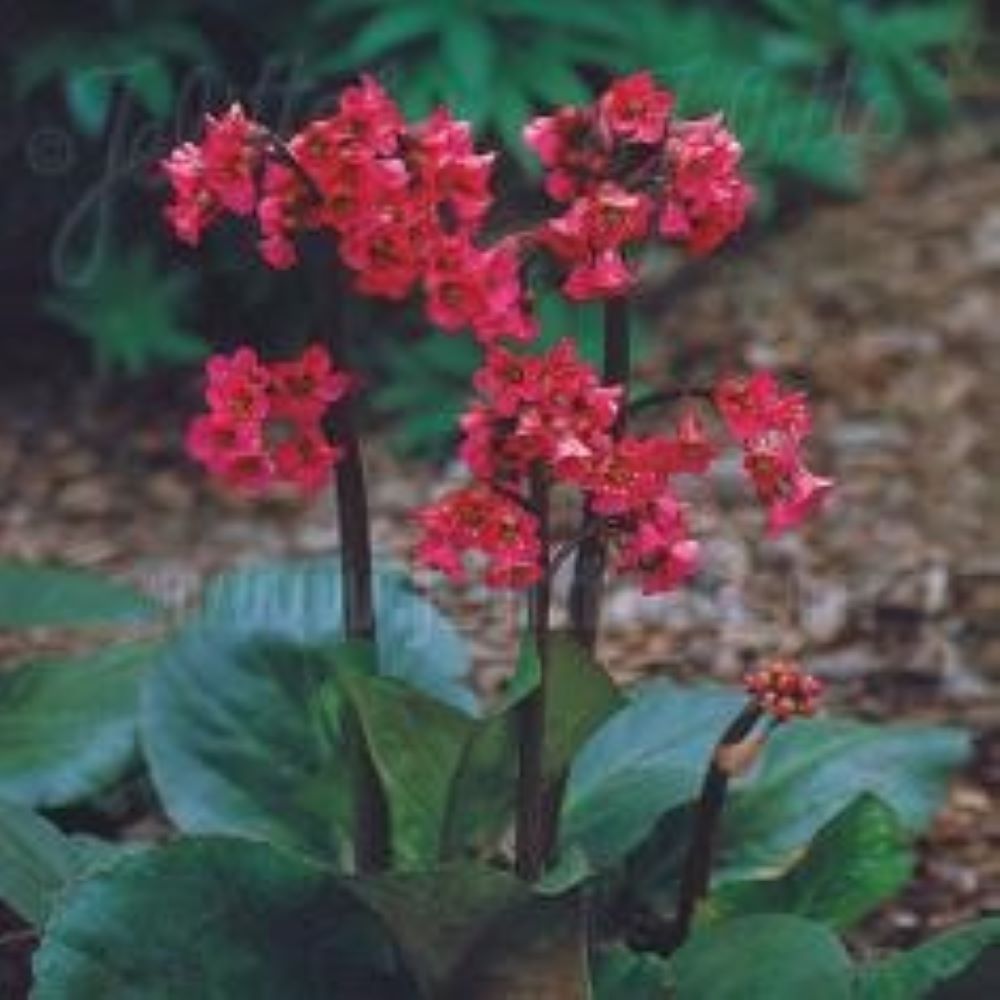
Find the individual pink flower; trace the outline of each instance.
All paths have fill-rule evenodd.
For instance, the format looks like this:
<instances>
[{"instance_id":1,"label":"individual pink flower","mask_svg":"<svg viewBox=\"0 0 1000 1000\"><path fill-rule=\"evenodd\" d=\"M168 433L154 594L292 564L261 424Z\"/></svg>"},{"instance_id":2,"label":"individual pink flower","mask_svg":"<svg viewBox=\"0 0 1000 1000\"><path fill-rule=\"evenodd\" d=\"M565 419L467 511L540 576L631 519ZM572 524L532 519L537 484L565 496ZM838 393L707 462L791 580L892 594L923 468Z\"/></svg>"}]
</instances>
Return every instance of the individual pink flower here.
<instances>
[{"instance_id":1,"label":"individual pink flower","mask_svg":"<svg viewBox=\"0 0 1000 1000\"><path fill-rule=\"evenodd\" d=\"M593 110L564 106L550 116L541 116L528 123L523 130L523 137L527 145L534 149L546 171L545 184L546 191L555 201L568 202L607 176L611 163L611 146L596 127L596 117Z\"/></svg>"},{"instance_id":2,"label":"individual pink flower","mask_svg":"<svg viewBox=\"0 0 1000 1000\"><path fill-rule=\"evenodd\" d=\"M743 149L722 123L721 116L717 116L674 124L666 142L667 178L663 191L658 225L661 235L668 240L682 242L694 256L703 256L714 250L742 226L753 199L753 190L738 172Z\"/></svg>"},{"instance_id":3,"label":"individual pink flower","mask_svg":"<svg viewBox=\"0 0 1000 1000\"><path fill-rule=\"evenodd\" d=\"M744 467L760 500L768 509L768 532L776 535L795 526L819 508L833 487L831 480L815 476L806 469L801 454L803 443L811 428L811 417L803 393L783 391L770 373L757 373L749 377L727 376L721 379L714 390L714 402L729 431L740 443L744 451Z\"/></svg>"},{"instance_id":4,"label":"individual pink flower","mask_svg":"<svg viewBox=\"0 0 1000 1000\"><path fill-rule=\"evenodd\" d=\"M346 395L351 385L351 378L345 373L334 368L328 349L315 343L306 349L298 359L272 363L270 367L270 381L271 411L273 416L286 418L300 423L318 420L329 407Z\"/></svg>"},{"instance_id":5,"label":"individual pink flower","mask_svg":"<svg viewBox=\"0 0 1000 1000\"><path fill-rule=\"evenodd\" d=\"M821 507L834 486L833 480L816 476L800 465L792 474L781 493L771 502L768 515L768 532L773 535L778 534L795 527Z\"/></svg>"},{"instance_id":6,"label":"individual pink flower","mask_svg":"<svg viewBox=\"0 0 1000 1000\"><path fill-rule=\"evenodd\" d=\"M668 462L672 472L704 475L718 454L718 449L709 438L702 422L695 411L689 409L683 413L678 423L678 430L670 441L670 456Z\"/></svg>"},{"instance_id":7,"label":"individual pink flower","mask_svg":"<svg viewBox=\"0 0 1000 1000\"><path fill-rule=\"evenodd\" d=\"M329 482L331 471L343 452L329 442L318 424L306 424L298 423L291 426L289 434L273 448L273 457L275 478L288 484L301 494L309 495L318 492Z\"/></svg>"},{"instance_id":8,"label":"individual pink flower","mask_svg":"<svg viewBox=\"0 0 1000 1000\"><path fill-rule=\"evenodd\" d=\"M567 296L577 301L621 295L634 283L634 276L627 267L621 253L625 245L642 239L648 230L652 206L647 195L631 193L616 184L604 183L590 193L577 198L563 215L547 223L538 234L538 240L569 268L563 289Z\"/></svg>"},{"instance_id":9,"label":"individual pink flower","mask_svg":"<svg viewBox=\"0 0 1000 1000\"><path fill-rule=\"evenodd\" d=\"M234 104L220 117L206 116L206 130L201 146L205 183L225 209L237 215L250 215L256 204L255 172L260 159L260 126L248 118L239 104Z\"/></svg>"},{"instance_id":10,"label":"individual pink flower","mask_svg":"<svg viewBox=\"0 0 1000 1000\"><path fill-rule=\"evenodd\" d=\"M164 215L179 240L192 246L198 245L206 228L222 213L222 206L208 185L205 176L205 168L201 149L193 143L186 143L173 150L161 165L170 183L172 190L172 201L164 208Z\"/></svg>"},{"instance_id":11,"label":"individual pink flower","mask_svg":"<svg viewBox=\"0 0 1000 1000\"><path fill-rule=\"evenodd\" d=\"M672 452L669 440L662 436L641 437L629 435L614 443L592 461L580 483L590 496L592 509L605 516L621 515L647 507L662 493L667 478L671 471Z\"/></svg>"},{"instance_id":12,"label":"individual pink flower","mask_svg":"<svg viewBox=\"0 0 1000 1000\"><path fill-rule=\"evenodd\" d=\"M619 530L613 539L617 556L615 566L620 572L633 572L639 574L643 593L650 594L666 592L676 588L688 580L698 568L699 544L690 537L684 509L668 490L664 491L634 518L631 525Z\"/></svg>"},{"instance_id":13,"label":"individual pink flower","mask_svg":"<svg viewBox=\"0 0 1000 1000\"><path fill-rule=\"evenodd\" d=\"M656 86L650 72L640 72L618 79L612 83L598 101L598 107L601 123L615 138L637 143L654 144L663 140L674 99L669 92Z\"/></svg>"},{"instance_id":14,"label":"individual pink flower","mask_svg":"<svg viewBox=\"0 0 1000 1000\"><path fill-rule=\"evenodd\" d=\"M189 454L208 467L210 471L216 472L235 455L259 452L263 447L260 425L255 421L235 420L227 415L213 412L196 417L189 426L186 438L186 447Z\"/></svg>"},{"instance_id":15,"label":"individual pink flower","mask_svg":"<svg viewBox=\"0 0 1000 1000\"><path fill-rule=\"evenodd\" d=\"M807 436L811 428L811 419L803 393L782 391L773 375L768 372L757 372L748 377L728 375L719 380L714 391L714 401L731 434L740 441L774 430L780 431L797 441Z\"/></svg>"}]
</instances>

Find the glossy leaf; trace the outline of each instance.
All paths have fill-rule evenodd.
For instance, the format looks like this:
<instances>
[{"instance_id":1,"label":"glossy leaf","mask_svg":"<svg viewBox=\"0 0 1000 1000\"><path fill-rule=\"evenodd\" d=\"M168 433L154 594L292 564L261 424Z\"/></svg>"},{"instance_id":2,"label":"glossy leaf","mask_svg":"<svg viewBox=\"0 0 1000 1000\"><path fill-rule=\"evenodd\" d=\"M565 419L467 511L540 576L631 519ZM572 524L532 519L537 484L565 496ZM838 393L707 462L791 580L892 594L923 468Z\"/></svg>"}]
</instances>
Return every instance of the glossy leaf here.
<instances>
[{"instance_id":1,"label":"glossy leaf","mask_svg":"<svg viewBox=\"0 0 1000 1000\"><path fill-rule=\"evenodd\" d=\"M223 577L208 589L203 613L174 637L143 692L143 737L155 783L172 818L186 831L259 837L326 859L346 860L346 837L350 816L348 758L339 719L342 697L335 682L336 652L340 644L340 586L335 559L244 570ZM381 671L464 708L472 698L462 681L467 668L464 645L434 608L394 577L382 575L377 587Z\"/></svg>"},{"instance_id":2,"label":"glossy leaf","mask_svg":"<svg viewBox=\"0 0 1000 1000\"><path fill-rule=\"evenodd\" d=\"M853 971L847 953L832 932L823 926L795 916L769 914L738 918L696 933L672 958L671 967L679 1000L802 1000L851 1000Z\"/></svg>"},{"instance_id":3,"label":"glossy leaf","mask_svg":"<svg viewBox=\"0 0 1000 1000\"><path fill-rule=\"evenodd\" d=\"M969 738L959 730L917 725L871 725L843 719L819 719L788 723L771 736L760 767L735 788L724 817L720 849L720 864L730 876L771 874L783 868L833 816L860 794L871 792L893 808L906 830L915 834L927 826L942 801L952 774L968 758Z\"/></svg>"},{"instance_id":4,"label":"glossy leaf","mask_svg":"<svg viewBox=\"0 0 1000 1000\"><path fill-rule=\"evenodd\" d=\"M709 687L685 689L668 682L654 682L638 690L621 710L594 733L573 762L563 808L562 839L564 849L577 844L598 868L619 860L647 835L662 814L695 798L711 751L724 729L739 710L745 699L731 691Z\"/></svg>"},{"instance_id":5,"label":"glossy leaf","mask_svg":"<svg viewBox=\"0 0 1000 1000\"><path fill-rule=\"evenodd\" d=\"M357 656L345 651L353 663L337 662L337 681L356 711L387 797L391 819L394 863L398 867L421 866L439 860L453 777L476 724L469 716L397 680L376 675ZM334 661L340 661L342 653L334 653Z\"/></svg>"},{"instance_id":6,"label":"glossy leaf","mask_svg":"<svg viewBox=\"0 0 1000 1000\"><path fill-rule=\"evenodd\" d=\"M284 638L297 643L321 644L339 640L343 636L339 563L335 556L256 566L223 574L210 585L205 596L203 619L221 627ZM452 625L398 573L380 569L375 577L375 599L381 654L379 673L399 678L449 704L473 712L476 700L466 683L470 664L465 644Z\"/></svg>"},{"instance_id":7,"label":"glossy leaf","mask_svg":"<svg viewBox=\"0 0 1000 1000\"><path fill-rule=\"evenodd\" d=\"M477 726L466 745L457 769L445 837L450 853L461 853L470 843L482 847L496 839L512 815L518 755L517 706L532 693L539 681L539 665L531 640L523 640L518 669L501 709ZM552 786L562 781L575 753L596 730L623 705L623 699L603 668L566 636L554 634L550 637L550 658L546 700L546 741L543 758L543 777Z\"/></svg>"},{"instance_id":8,"label":"glossy leaf","mask_svg":"<svg viewBox=\"0 0 1000 1000\"><path fill-rule=\"evenodd\" d=\"M25 807L0 800L0 900L35 928L42 927L48 917L55 897L78 871L77 851L74 842L50 823Z\"/></svg>"},{"instance_id":9,"label":"glossy leaf","mask_svg":"<svg viewBox=\"0 0 1000 1000\"><path fill-rule=\"evenodd\" d=\"M73 804L108 788L136 765L138 758L137 722L140 684L157 647L138 643L111 646L99 652L72 658L29 663L0 674L0 796L36 808L54 808Z\"/></svg>"},{"instance_id":10,"label":"glossy leaf","mask_svg":"<svg viewBox=\"0 0 1000 1000\"><path fill-rule=\"evenodd\" d=\"M913 866L913 856L906 833L893 810L874 795L866 794L859 797L818 831L801 859L778 879L724 883L710 898L705 909L712 920L750 913L791 913L827 923L839 930L850 926L903 887L910 877Z\"/></svg>"},{"instance_id":11,"label":"glossy leaf","mask_svg":"<svg viewBox=\"0 0 1000 1000\"><path fill-rule=\"evenodd\" d=\"M239 997L243 1000L327 1000L330 996L407 997L390 942L352 896L326 870L264 844L227 838L190 838L122 860L80 881L60 900L35 959L35 1000L184 1000L191 997Z\"/></svg>"},{"instance_id":12,"label":"glossy leaf","mask_svg":"<svg viewBox=\"0 0 1000 1000\"><path fill-rule=\"evenodd\" d=\"M51 627L136 624L154 620L159 612L153 602L127 585L84 570L4 561L0 563L0 628Z\"/></svg>"},{"instance_id":13,"label":"glossy leaf","mask_svg":"<svg viewBox=\"0 0 1000 1000\"><path fill-rule=\"evenodd\" d=\"M334 681L329 650L217 628L206 622L189 626L169 645L144 689L142 701L143 740L153 780L170 817L183 830L194 833L220 833L258 838L321 858L346 862L350 818L348 757L339 717L341 701Z\"/></svg>"}]
</instances>

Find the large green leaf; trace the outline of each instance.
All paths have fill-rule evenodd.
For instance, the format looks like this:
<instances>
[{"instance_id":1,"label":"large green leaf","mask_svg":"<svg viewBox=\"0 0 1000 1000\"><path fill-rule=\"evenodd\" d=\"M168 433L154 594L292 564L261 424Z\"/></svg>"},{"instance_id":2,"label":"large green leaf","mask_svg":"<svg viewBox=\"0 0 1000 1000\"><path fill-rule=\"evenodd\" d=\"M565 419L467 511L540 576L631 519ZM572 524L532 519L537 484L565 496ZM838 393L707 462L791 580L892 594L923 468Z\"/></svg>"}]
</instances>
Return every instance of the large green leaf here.
<instances>
[{"instance_id":1,"label":"large green leaf","mask_svg":"<svg viewBox=\"0 0 1000 1000\"><path fill-rule=\"evenodd\" d=\"M248 570L228 575L209 588L203 613L175 636L144 688L142 710L143 737L154 779L170 815L185 830L202 833L231 833L262 838L321 857L345 859L345 835L349 826L348 757L339 720L341 697L335 683L335 652L340 643L340 588L335 559ZM382 576L377 591L381 671L464 707L471 696L460 680L467 668L463 645L436 611L395 578Z\"/></svg>"},{"instance_id":2,"label":"large green leaf","mask_svg":"<svg viewBox=\"0 0 1000 1000\"><path fill-rule=\"evenodd\" d=\"M0 800L0 900L33 926L41 927L48 917L54 898L74 876L79 868L76 844L50 823L25 807Z\"/></svg>"},{"instance_id":3,"label":"large green leaf","mask_svg":"<svg viewBox=\"0 0 1000 1000\"><path fill-rule=\"evenodd\" d=\"M154 619L159 611L153 602L128 586L84 570L0 561L0 628L22 628L40 626L82 626L143 623Z\"/></svg>"},{"instance_id":4,"label":"large green leaf","mask_svg":"<svg viewBox=\"0 0 1000 1000\"><path fill-rule=\"evenodd\" d=\"M518 707L535 691L540 679L538 659L532 643L526 638L522 645L517 674L501 708L478 725L465 745L453 784L444 842L450 854L460 854L470 847L481 850L492 845L512 816L518 759ZM603 668L568 637L556 633L550 637L549 668L546 684L546 740L543 757L543 778L553 788L561 782L574 755L596 729L623 706L623 699Z\"/></svg>"},{"instance_id":5,"label":"large green leaf","mask_svg":"<svg viewBox=\"0 0 1000 1000\"><path fill-rule=\"evenodd\" d=\"M740 695L713 687L683 688L667 682L654 682L638 690L627 705L595 732L572 764L563 811L562 838L564 847L578 845L597 867L619 860L649 833L663 813L695 797L711 752L724 729L744 703Z\"/></svg>"},{"instance_id":6,"label":"large green leaf","mask_svg":"<svg viewBox=\"0 0 1000 1000\"><path fill-rule=\"evenodd\" d=\"M768 914L739 918L696 933L676 954L671 961L677 1000L800 1000L848 1000L852 995L852 968L849 958L837 938L824 926L795 916Z\"/></svg>"},{"instance_id":7,"label":"large green leaf","mask_svg":"<svg viewBox=\"0 0 1000 1000\"><path fill-rule=\"evenodd\" d=\"M413 996L405 991L391 945L354 897L339 886L329 871L263 844L221 837L184 839L118 862L80 881L62 900L51 919L35 962L35 1000L187 1000L192 997L250 1000L326 1000L333 996L382 998Z\"/></svg>"},{"instance_id":8,"label":"large green leaf","mask_svg":"<svg viewBox=\"0 0 1000 1000\"><path fill-rule=\"evenodd\" d=\"M394 865L403 868L436 862L440 856L452 781L467 743L475 728L477 720L393 678L380 677L356 662L337 664L338 680L361 720L363 732L387 797L392 827Z\"/></svg>"},{"instance_id":9,"label":"large green leaf","mask_svg":"<svg viewBox=\"0 0 1000 1000\"><path fill-rule=\"evenodd\" d=\"M972 965L986 949L1000 949L1000 917L977 922L942 935L919 947L861 968L857 976L856 1000L922 1000L931 996L936 1000L980 1000L993 995L998 982L996 977L1000 964L1000 954L987 956L993 960L991 971L977 969ZM964 973L979 980L964 985ZM977 975L981 970L983 974L981 980Z\"/></svg>"},{"instance_id":10,"label":"large green leaf","mask_svg":"<svg viewBox=\"0 0 1000 1000\"><path fill-rule=\"evenodd\" d=\"M340 699L333 678L329 651L272 638L245 636L204 624L188 626L169 646L144 688L142 702L142 736L153 779L168 814L181 829L194 833L222 833L259 838L326 859L347 862L346 839L350 826L348 755L339 717Z\"/></svg>"},{"instance_id":11,"label":"large green leaf","mask_svg":"<svg viewBox=\"0 0 1000 1000\"><path fill-rule=\"evenodd\" d=\"M23 806L0 799L0 900L27 922L38 929L45 924L60 893L75 879L103 864L109 864L125 852L142 849L138 842L127 845L103 841L93 837L81 835L67 836L46 819Z\"/></svg>"},{"instance_id":12,"label":"large green leaf","mask_svg":"<svg viewBox=\"0 0 1000 1000\"><path fill-rule=\"evenodd\" d=\"M205 596L203 620L247 634L265 633L304 644L321 644L342 638L341 586L339 560L331 557L262 565L223 574L209 586ZM450 623L398 573L382 569L376 573L374 591L379 634L380 673L399 678L458 708L475 711L475 699L466 682L470 666L466 645Z\"/></svg>"},{"instance_id":13,"label":"large green leaf","mask_svg":"<svg viewBox=\"0 0 1000 1000\"><path fill-rule=\"evenodd\" d=\"M969 742L967 735L957 730L919 725L873 725L840 719L822 719L788 723L773 735L763 755L763 764L734 790L723 820L720 861L730 877L767 875L783 868L833 816L858 795L871 792L891 806L909 832L918 832L929 823L944 796L950 777L968 756Z\"/></svg>"},{"instance_id":14,"label":"large green leaf","mask_svg":"<svg viewBox=\"0 0 1000 1000\"><path fill-rule=\"evenodd\" d=\"M156 647L143 643L113 645L99 652L74 658L29 663L0 674L0 797L38 808L54 808L74 803L108 788L137 762L137 720L140 683Z\"/></svg>"},{"instance_id":15,"label":"large green leaf","mask_svg":"<svg viewBox=\"0 0 1000 1000\"><path fill-rule=\"evenodd\" d=\"M759 881L740 881L723 884L707 902L706 911L711 919L751 913L790 913L825 922L838 929L850 926L900 889L910 877L914 858L906 833L893 810L874 795L864 794L839 813L816 834L801 860L779 878Z\"/></svg>"}]
</instances>

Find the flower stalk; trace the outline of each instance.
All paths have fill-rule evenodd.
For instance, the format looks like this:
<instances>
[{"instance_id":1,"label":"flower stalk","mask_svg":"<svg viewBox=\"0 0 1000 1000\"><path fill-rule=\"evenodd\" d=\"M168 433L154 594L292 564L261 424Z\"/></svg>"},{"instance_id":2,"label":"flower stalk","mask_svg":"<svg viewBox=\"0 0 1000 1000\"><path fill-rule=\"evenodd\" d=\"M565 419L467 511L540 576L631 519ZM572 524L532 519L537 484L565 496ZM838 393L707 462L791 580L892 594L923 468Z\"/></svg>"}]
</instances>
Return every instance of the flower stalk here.
<instances>
[{"instance_id":1,"label":"flower stalk","mask_svg":"<svg viewBox=\"0 0 1000 1000\"><path fill-rule=\"evenodd\" d=\"M536 881L542 874L554 842L554 811L549 802L551 790L547 788L544 766L545 738L550 648L551 575L549 562L550 522L549 486L545 470L536 464L531 473L530 500L537 517L540 548L541 574L531 591L529 605L529 628L538 666L538 683L517 708L518 754L518 773L516 815L515 871L527 881Z\"/></svg>"},{"instance_id":2,"label":"flower stalk","mask_svg":"<svg viewBox=\"0 0 1000 1000\"><path fill-rule=\"evenodd\" d=\"M349 392L331 410L328 418L329 428L341 451L335 470L336 507L341 548L340 569L343 630L346 639L376 644L377 640L369 508L362 452L352 398ZM383 871L391 865L390 821L387 802L360 719L352 709L345 710L345 734L352 760L354 814L352 835L356 869L361 874ZM330 289L331 276L328 271L320 291L330 316L329 349L336 365L346 367L345 332L337 314L339 304L335 299L343 283L335 282Z\"/></svg>"},{"instance_id":3,"label":"flower stalk","mask_svg":"<svg viewBox=\"0 0 1000 1000\"><path fill-rule=\"evenodd\" d=\"M579 645L589 652L594 652L599 627L603 580L607 557L607 544L596 527L601 519L587 503L584 512L581 532L584 536L577 553L569 599L569 609L572 632ZM611 430L613 439L621 440L626 428L631 358L629 311L627 296L618 296L607 300L604 309L603 351L603 383L607 386L622 386L622 393L616 420Z\"/></svg>"},{"instance_id":4,"label":"flower stalk","mask_svg":"<svg viewBox=\"0 0 1000 1000\"><path fill-rule=\"evenodd\" d=\"M754 701L747 704L727 728L714 749L695 810L694 825L681 877L678 899L678 906L670 950L682 945L689 934L697 905L707 894L709 883L714 845L727 795L732 769L728 764L731 750L746 738L762 716L762 708Z\"/></svg>"}]
</instances>

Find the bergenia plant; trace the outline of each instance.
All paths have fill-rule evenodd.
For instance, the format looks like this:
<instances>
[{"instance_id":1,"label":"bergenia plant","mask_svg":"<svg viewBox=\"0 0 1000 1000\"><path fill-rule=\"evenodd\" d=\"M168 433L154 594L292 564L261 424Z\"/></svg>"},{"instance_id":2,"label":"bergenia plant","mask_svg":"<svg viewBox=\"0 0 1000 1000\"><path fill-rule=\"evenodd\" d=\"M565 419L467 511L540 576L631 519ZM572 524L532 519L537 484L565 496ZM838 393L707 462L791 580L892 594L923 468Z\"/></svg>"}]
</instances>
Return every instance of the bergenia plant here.
<instances>
[{"instance_id":1,"label":"bergenia plant","mask_svg":"<svg viewBox=\"0 0 1000 1000\"><path fill-rule=\"evenodd\" d=\"M207 363L206 412L192 417L187 450L223 488L250 498L290 492L320 500L334 484L341 549L327 558L232 572L210 586L199 612L172 632L143 682L140 730L151 777L178 834L140 853L85 855L69 840L58 893L29 914L45 933L35 961L36 996L46 998L592 997L775 998L798 996L916 997L959 975L1000 931L987 920L908 954L856 965L835 935L898 890L911 871L910 835L928 823L966 743L952 730L868 725L816 716L822 684L779 653L749 670L742 690L657 680L622 691L594 658L606 577L626 575L652 595L684 586L698 572L700 547L685 479L711 479L718 455L736 449L771 534L786 532L820 509L833 484L807 467L808 401L767 372L721 371L713 385L664 385L640 401L630 394L630 302L646 247L657 240L699 257L719 248L744 225L754 194L741 172L741 146L718 116L683 121L670 94L646 72L613 81L591 106L562 108L526 123L523 135L542 165L548 213L507 231L495 227L494 154L476 149L471 128L443 109L413 124L372 77L344 90L335 109L283 138L236 106L205 120L203 136L174 150L161 166L172 188L165 216L179 239L193 247L227 215L248 219L262 260L280 271L308 258L334 306L350 293L419 304L431 326L482 345L458 446L466 479L415 511L415 562L452 580L524 596L523 641L511 654L512 681L496 703L480 707L463 681L469 665L462 638L401 573L374 561L357 408L364 393L338 314L316 316L316 341L297 357L265 360L251 344ZM569 329L541 350L533 294L550 285L605 312L602 368L584 361ZM661 404L666 417L655 432L630 430L629 415ZM568 627L556 629L554 581L569 573ZM579 511L571 531L554 517L555 498Z\"/></svg>"}]
</instances>

